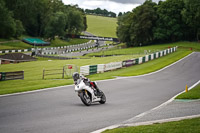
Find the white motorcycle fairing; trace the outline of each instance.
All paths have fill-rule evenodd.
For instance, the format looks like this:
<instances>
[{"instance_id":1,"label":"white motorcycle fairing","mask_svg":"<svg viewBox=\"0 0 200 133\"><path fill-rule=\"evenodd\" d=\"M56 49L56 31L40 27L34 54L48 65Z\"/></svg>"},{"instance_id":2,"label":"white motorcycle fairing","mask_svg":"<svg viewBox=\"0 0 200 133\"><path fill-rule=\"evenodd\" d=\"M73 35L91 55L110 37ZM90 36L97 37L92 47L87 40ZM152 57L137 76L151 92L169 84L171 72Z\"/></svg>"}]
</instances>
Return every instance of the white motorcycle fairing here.
<instances>
[{"instance_id":1,"label":"white motorcycle fairing","mask_svg":"<svg viewBox=\"0 0 200 133\"><path fill-rule=\"evenodd\" d=\"M93 89L89 86L86 85L83 80L77 81L80 82L76 84L75 87L75 92L78 92L86 90L87 91L91 94L92 98L92 100L91 98L92 102L97 102L101 101L101 97L99 97L95 96L94 91L94 89Z\"/></svg>"}]
</instances>

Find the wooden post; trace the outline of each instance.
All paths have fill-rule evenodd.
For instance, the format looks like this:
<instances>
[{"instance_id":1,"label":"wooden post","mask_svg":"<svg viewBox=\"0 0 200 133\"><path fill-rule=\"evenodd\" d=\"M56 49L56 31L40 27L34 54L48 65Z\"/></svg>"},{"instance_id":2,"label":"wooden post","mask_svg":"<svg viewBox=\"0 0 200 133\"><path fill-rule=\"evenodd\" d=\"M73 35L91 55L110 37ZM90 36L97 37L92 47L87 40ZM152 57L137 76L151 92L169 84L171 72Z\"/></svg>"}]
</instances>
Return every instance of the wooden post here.
<instances>
[{"instance_id":1,"label":"wooden post","mask_svg":"<svg viewBox=\"0 0 200 133\"><path fill-rule=\"evenodd\" d=\"M23 81L24 79L24 69L23 71Z\"/></svg>"},{"instance_id":2,"label":"wooden post","mask_svg":"<svg viewBox=\"0 0 200 133\"><path fill-rule=\"evenodd\" d=\"M45 69L43 67L43 78L44 80Z\"/></svg>"},{"instance_id":3,"label":"wooden post","mask_svg":"<svg viewBox=\"0 0 200 133\"><path fill-rule=\"evenodd\" d=\"M64 66L63 69L62 77L64 80Z\"/></svg>"}]
</instances>

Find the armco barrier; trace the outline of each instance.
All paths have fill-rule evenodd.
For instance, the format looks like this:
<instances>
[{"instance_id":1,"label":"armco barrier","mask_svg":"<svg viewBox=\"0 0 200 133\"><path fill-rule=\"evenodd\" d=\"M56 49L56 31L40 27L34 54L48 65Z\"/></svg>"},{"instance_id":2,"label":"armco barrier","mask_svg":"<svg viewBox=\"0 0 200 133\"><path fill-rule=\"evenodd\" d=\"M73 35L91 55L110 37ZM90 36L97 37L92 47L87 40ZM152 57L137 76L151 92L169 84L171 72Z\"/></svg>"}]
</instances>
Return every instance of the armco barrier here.
<instances>
[{"instance_id":1,"label":"armco barrier","mask_svg":"<svg viewBox=\"0 0 200 133\"><path fill-rule=\"evenodd\" d=\"M149 61L149 55L146 55L145 58L145 62Z\"/></svg>"},{"instance_id":2,"label":"armco barrier","mask_svg":"<svg viewBox=\"0 0 200 133\"><path fill-rule=\"evenodd\" d=\"M84 75L88 75L97 73L101 73L103 72L112 70L124 67L127 67L137 64L145 63L146 62L163 56L176 51L177 49L177 47L173 47L175 48L169 48L169 49L154 53L149 55L145 55L144 57L140 57L136 59L127 60L120 62L114 62L106 64L102 64L94 65L88 66L90 65L80 67L80 73Z\"/></svg>"},{"instance_id":3,"label":"armco barrier","mask_svg":"<svg viewBox=\"0 0 200 133\"><path fill-rule=\"evenodd\" d=\"M114 70L115 69L122 68L122 62L114 62L106 64L105 65L105 70L104 71Z\"/></svg>"},{"instance_id":4,"label":"armco barrier","mask_svg":"<svg viewBox=\"0 0 200 133\"><path fill-rule=\"evenodd\" d=\"M127 60L122 62L122 66L124 67L128 67L134 65L135 63L135 59L131 60Z\"/></svg>"},{"instance_id":5,"label":"armco barrier","mask_svg":"<svg viewBox=\"0 0 200 133\"><path fill-rule=\"evenodd\" d=\"M143 57L139 57L139 64L142 64Z\"/></svg>"},{"instance_id":6,"label":"armco barrier","mask_svg":"<svg viewBox=\"0 0 200 133\"><path fill-rule=\"evenodd\" d=\"M97 73L97 65L90 65L89 68L89 74L93 74Z\"/></svg>"},{"instance_id":7,"label":"armco barrier","mask_svg":"<svg viewBox=\"0 0 200 133\"><path fill-rule=\"evenodd\" d=\"M80 74L85 75L89 75L90 71L89 73L89 65L85 66L81 66L80 69Z\"/></svg>"},{"instance_id":8,"label":"armco barrier","mask_svg":"<svg viewBox=\"0 0 200 133\"><path fill-rule=\"evenodd\" d=\"M105 68L105 64L98 64L97 69L97 73L103 73Z\"/></svg>"}]
</instances>

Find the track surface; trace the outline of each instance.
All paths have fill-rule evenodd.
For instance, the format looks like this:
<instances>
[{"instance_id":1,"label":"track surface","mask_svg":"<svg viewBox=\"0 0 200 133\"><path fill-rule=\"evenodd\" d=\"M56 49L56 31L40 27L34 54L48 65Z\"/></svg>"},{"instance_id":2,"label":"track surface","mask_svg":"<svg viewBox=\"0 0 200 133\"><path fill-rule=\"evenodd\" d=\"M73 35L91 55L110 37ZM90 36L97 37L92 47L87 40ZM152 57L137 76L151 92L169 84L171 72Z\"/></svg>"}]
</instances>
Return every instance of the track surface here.
<instances>
[{"instance_id":1,"label":"track surface","mask_svg":"<svg viewBox=\"0 0 200 133\"><path fill-rule=\"evenodd\" d=\"M172 66L157 73L146 76L132 77L98 82L99 87L103 90L107 97L107 103L103 105L95 104L89 107L84 106L74 91L74 87L72 86L62 87L50 90L26 94L3 97L0 97L0 132L3 133L51 133L79 133L77 132L86 133L108 126L122 122L135 116L141 113L149 110L161 104L180 92L184 90L186 83L189 87L200 79L200 53L193 53L193 54Z\"/></svg>"}]
</instances>

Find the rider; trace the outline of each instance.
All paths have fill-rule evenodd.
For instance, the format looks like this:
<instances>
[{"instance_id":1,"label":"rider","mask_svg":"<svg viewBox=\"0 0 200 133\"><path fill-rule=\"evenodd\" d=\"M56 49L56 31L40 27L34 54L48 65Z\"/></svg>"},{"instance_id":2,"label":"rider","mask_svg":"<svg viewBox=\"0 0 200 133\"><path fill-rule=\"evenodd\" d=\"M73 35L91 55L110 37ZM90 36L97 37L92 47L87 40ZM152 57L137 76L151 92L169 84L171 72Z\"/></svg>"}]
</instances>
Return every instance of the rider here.
<instances>
[{"instance_id":1,"label":"rider","mask_svg":"<svg viewBox=\"0 0 200 133\"><path fill-rule=\"evenodd\" d=\"M82 75L78 75L80 74L78 72L74 72L72 76L74 80L74 81L76 85L78 79L79 79L83 80L85 84L91 87L96 89L97 91L97 93L99 93L99 89L95 83L96 82L89 81L91 80L87 78Z\"/></svg>"}]
</instances>

